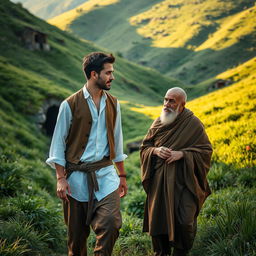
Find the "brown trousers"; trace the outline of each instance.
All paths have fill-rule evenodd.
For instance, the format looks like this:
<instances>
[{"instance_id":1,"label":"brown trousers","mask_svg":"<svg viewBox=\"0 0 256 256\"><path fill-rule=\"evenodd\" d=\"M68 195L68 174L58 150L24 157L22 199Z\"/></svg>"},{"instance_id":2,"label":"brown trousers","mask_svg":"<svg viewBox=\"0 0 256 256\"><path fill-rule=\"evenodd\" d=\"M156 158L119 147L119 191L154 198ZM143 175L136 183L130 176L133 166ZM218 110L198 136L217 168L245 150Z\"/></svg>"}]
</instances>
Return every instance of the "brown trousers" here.
<instances>
[{"instance_id":1,"label":"brown trousers","mask_svg":"<svg viewBox=\"0 0 256 256\"><path fill-rule=\"evenodd\" d=\"M174 246L173 256L186 256L192 247L196 233L197 226L196 223L196 217L197 206L193 197L190 191L189 192L185 187L182 191L180 196L175 203L176 203L175 212L175 239L174 243L169 241L168 235L166 234L155 236L152 237L152 241L153 249L155 253L154 256L164 256L171 255L171 247Z\"/></svg>"},{"instance_id":2,"label":"brown trousers","mask_svg":"<svg viewBox=\"0 0 256 256\"><path fill-rule=\"evenodd\" d=\"M120 199L118 189L110 194L100 201L95 200L93 210L93 215L91 223L91 226L96 235L96 242L94 250L94 255L101 256L110 256L112 252L115 242L119 235L119 231L122 223L120 209ZM76 200L71 197L68 197L70 203L64 202L63 206L64 210L64 216L65 222L68 228L68 256L87 256L87 239L90 233L90 226L86 225L86 221L88 206L88 202L80 202Z\"/></svg>"}]
</instances>

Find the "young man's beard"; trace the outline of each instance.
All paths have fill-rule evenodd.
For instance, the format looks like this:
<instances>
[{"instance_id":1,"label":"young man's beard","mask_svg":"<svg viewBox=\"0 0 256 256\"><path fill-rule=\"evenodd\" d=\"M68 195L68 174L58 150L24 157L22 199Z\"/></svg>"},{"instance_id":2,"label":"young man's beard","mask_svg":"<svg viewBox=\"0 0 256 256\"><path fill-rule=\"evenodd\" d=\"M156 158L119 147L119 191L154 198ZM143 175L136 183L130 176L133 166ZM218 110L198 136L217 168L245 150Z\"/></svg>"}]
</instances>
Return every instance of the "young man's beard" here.
<instances>
[{"instance_id":1,"label":"young man's beard","mask_svg":"<svg viewBox=\"0 0 256 256\"><path fill-rule=\"evenodd\" d=\"M179 113L179 106L175 109L177 110L174 110L170 108L169 107L170 112L168 112L164 111L164 108L163 108L160 116L160 120L163 125L168 125L174 122L177 117Z\"/></svg>"},{"instance_id":2,"label":"young man's beard","mask_svg":"<svg viewBox=\"0 0 256 256\"><path fill-rule=\"evenodd\" d=\"M110 86L108 87L104 81L99 77L97 81L96 80L96 85L97 85L99 89L104 90L110 90ZM109 81L110 83L112 82L110 81Z\"/></svg>"}]
</instances>

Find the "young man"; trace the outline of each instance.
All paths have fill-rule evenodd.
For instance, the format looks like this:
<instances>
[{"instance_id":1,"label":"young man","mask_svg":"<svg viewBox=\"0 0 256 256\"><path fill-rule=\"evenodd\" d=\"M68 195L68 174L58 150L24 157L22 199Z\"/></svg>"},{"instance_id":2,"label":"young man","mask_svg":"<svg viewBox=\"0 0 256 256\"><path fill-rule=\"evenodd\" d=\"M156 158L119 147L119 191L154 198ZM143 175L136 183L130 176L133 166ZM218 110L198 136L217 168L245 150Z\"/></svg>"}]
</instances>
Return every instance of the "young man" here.
<instances>
[{"instance_id":1,"label":"young man","mask_svg":"<svg viewBox=\"0 0 256 256\"><path fill-rule=\"evenodd\" d=\"M143 141L141 148L142 178L143 186L147 194L147 198L144 217L144 231L149 233L152 237L153 248L156 256L163 256L171 254L171 247L174 247L173 256L186 256L192 247L196 232L196 220L203 203L210 192L206 176L210 166L210 161L212 152L212 148L201 122L189 109L185 108L187 95L183 89L175 87L167 91L164 100L164 104L161 116L155 120Z\"/></svg>"},{"instance_id":2,"label":"young man","mask_svg":"<svg viewBox=\"0 0 256 256\"><path fill-rule=\"evenodd\" d=\"M123 161L127 156L123 154L123 148L120 106L116 98L106 92L111 89L111 83L114 79L114 70L113 66L115 59L113 55L99 52L94 52L84 57L83 68L87 81L83 88L63 101L60 108L47 162L51 167L56 168L57 186L57 196L63 200L65 222L68 228L68 256L87 256L87 239L89 235L91 226L96 235L96 244L94 250L94 255L101 256L107 256L111 255L115 242L118 237L121 225L120 198L126 195L127 191L126 176ZM114 162L119 173L119 178L112 162Z\"/></svg>"}]
</instances>

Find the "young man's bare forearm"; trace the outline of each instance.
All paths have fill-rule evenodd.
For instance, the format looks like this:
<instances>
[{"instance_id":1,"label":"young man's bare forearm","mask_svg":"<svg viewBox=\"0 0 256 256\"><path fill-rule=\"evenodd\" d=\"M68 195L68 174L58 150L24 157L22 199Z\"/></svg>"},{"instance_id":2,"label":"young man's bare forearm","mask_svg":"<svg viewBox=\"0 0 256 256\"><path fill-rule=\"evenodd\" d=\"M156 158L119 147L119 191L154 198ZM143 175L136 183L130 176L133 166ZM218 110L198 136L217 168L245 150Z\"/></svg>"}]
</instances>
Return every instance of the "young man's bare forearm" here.
<instances>
[{"instance_id":1,"label":"young man's bare forearm","mask_svg":"<svg viewBox=\"0 0 256 256\"><path fill-rule=\"evenodd\" d=\"M57 180L62 179L60 178L65 178L65 176L64 167L56 163L55 162L56 176Z\"/></svg>"}]
</instances>

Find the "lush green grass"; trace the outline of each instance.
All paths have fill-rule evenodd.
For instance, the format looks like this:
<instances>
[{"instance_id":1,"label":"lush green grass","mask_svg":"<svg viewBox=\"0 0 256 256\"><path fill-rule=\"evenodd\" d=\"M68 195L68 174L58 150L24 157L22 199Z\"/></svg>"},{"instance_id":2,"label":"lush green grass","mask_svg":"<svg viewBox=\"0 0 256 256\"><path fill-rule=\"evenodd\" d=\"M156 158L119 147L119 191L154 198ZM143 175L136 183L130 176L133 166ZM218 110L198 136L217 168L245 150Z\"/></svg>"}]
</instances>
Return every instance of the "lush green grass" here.
<instances>
[{"instance_id":1,"label":"lush green grass","mask_svg":"<svg viewBox=\"0 0 256 256\"><path fill-rule=\"evenodd\" d=\"M53 172L50 171L43 162L42 158L47 150L47 140L36 128L31 122L19 114L19 112L10 104L0 98L1 104L0 118L1 122L1 126L0 131L1 135L0 152L0 170L1 174L0 181L0 203L1 207L0 214L0 254L4 256L11 255L41 255L42 252L52 255L64 252L65 236L65 232L62 219L55 195L55 184Z\"/></svg>"},{"instance_id":2,"label":"lush green grass","mask_svg":"<svg viewBox=\"0 0 256 256\"><path fill-rule=\"evenodd\" d=\"M235 191L232 186L227 189L217 192L208 199L206 207L203 210L199 218L199 232L192 251L192 255L210 255L214 256L221 255L228 255L237 256L250 255L254 256L256 252L256 241L255 198L256 193L255 189L247 189L243 187L238 187ZM211 213L215 209L215 214L209 213L209 208Z\"/></svg>"}]
</instances>

